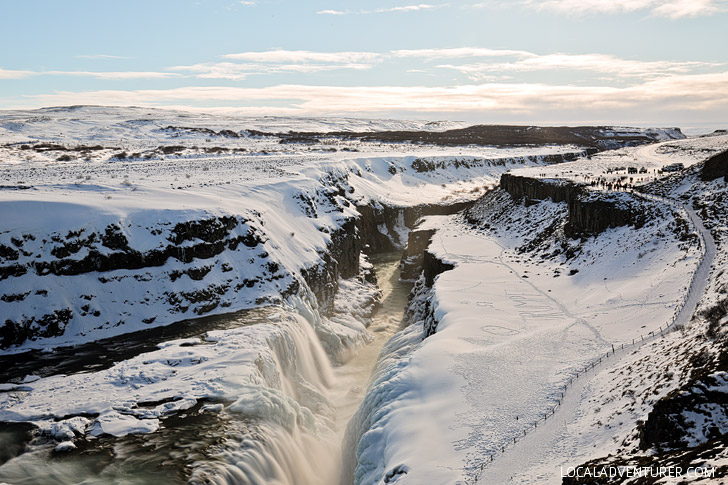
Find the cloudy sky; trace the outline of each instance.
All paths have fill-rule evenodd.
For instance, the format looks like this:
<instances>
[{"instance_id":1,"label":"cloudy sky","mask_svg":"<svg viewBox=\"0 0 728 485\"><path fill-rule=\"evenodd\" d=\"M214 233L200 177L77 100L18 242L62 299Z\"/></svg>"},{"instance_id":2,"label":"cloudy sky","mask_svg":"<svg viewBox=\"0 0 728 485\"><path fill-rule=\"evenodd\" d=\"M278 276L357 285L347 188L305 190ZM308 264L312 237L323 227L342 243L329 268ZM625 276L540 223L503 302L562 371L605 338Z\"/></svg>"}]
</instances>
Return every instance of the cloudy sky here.
<instances>
[{"instance_id":1,"label":"cloudy sky","mask_svg":"<svg viewBox=\"0 0 728 485\"><path fill-rule=\"evenodd\" d=\"M331 115L462 120L493 123L607 123L691 126L728 126L728 0L480 0L421 3L398 0L347 1L343 0L169 0L109 2L94 0L4 0L0 4L4 20L0 35L0 110L76 104L128 105L187 108L255 115Z\"/></svg>"}]
</instances>

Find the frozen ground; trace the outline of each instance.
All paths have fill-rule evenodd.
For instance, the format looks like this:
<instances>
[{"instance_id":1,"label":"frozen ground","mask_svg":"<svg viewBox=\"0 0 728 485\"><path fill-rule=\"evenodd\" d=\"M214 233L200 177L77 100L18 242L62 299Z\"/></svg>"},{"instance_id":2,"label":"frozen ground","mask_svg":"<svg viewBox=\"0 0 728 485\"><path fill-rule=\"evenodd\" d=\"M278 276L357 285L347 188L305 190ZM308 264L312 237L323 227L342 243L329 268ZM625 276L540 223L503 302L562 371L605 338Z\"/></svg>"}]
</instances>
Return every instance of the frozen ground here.
<instances>
[{"instance_id":1,"label":"frozen ground","mask_svg":"<svg viewBox=\"0 0 728 485\"><path fill-rule=\"evenodd\" d=\"M637 447L637 420L644 419L654 403L687 378L670 371L671 361L682 359L675 348L681 332L669 333L666 338L651 337L676 321L680 325L688 323L697 303L725 263L725 256L708 246L706 263L696 272L706 250L699 238L711 238L696 216L677 203L645 197L641 203L649 222L640 228L618 227L582 240L569 240L562 233L567 204L535 200L529 206L512 200L508 194L496 192L479 200L470 212L469 223L459 217L429 218L418 228L438 229L428 251L455 268L440 274L431 290L420 285L418 321L393 338L383 352L372 387L349 431L362 436L356 451L355 483L422 483L428 479L440 483L561 483L560 466L575 466L590 459ZM727 147L728 137L723 136L629 149L631 163L644 167L662 166L661 153L670 152L668 163L681 162L687 167ZM624 159L623 152L606 152L591 158L554 166L514 170L519 175L587 181ZM584 367L624 344L632 350L619 352L583 376ZM423 341L424 331L433 327L437 332ZM661 194L678 200L680 190ZM713 274L707 277L715 254ZM714 189L702 187L702 196ZM573 380L565 397L563 388ZM640 348L642 337L650 342ZM678 175L664 179L679 181Z\"/></svg>"},{"instance_id":2,"label":"frozen ground","mask_svg":"<svg viewBox=\"0 0 728 485\"><path fill-rule=\"evenodd\" d=\"M328 129L331 122L339 129L429 128L421 124L338 120L252 120L194 117L183 114L79 108L3 115L0 119L0 186L2 294L5 354L79 343L172 323L178 320L264 306L263 315L193 337L157 343L158 347L104 368L65 375L25 375L0 385L0 422L30 422L38 428L38 454L27 454L0 466L0 477L17 482L54 450L73 453L77 442L85 449L97 436L124 436L161 430L170 417L220 412L224 423L233 415L266 431L235 430L239 444L212 453L213 461L193 471L199 480L255 477L254 484L275 480L314 483L335 470L310 465L336 452L334 411L330 399L331 359L345 360L370 338L364 324L377 290L358 277L340 281L332 316L322 317L312 291L304 282L303 273L319 266L335 237L349 237L344 228L357 215L356 204L401 208L419 204L452 203L475 199L511 167L542 164L545 156L581 153L580 147L554 146L513 149L426 146L335 141L291 146L244 131L248 129ZM390 236L398 245L408 229L400 224ZM97 260L120 265L115 270L97 271ZM221 132L236 127L235 136Z\"/></svg>"},{"instance_id":3,"label":"frozen ground","mask_svg":"<svg viewBox=\"0 0 728 485\"><path fill-rule=\"evenodd\" d=\"M269 138L244 135L214 137L211 142L242 153L189 153L189 147L206 144L210 133L195 131L181 134L164 129L176 115L165 112L148 114L144 123L128 119L140 110L113 110L83 115L87 107L29 118L27 112L6 117L0 150L0 209L4 215L0 241L0 263L3 267L3 317L45 338L23 339L23 334L11 333L2 344L18 350L92 340L197 316L226 312L277 300L300 280L301 269L318 265L335 232L356 215L355 204L383 204L400 207L426 203L449 203L475 199L484 188L495 183L502 172L515 165L537 164L544 156L581 151L574 147L546 147L500 150L489 148L448 148L354 142L357 152L303 145L284 146ZM188 147L171 155L158 152L124 160L111 157L111 151L142 152L146 144ZM236 119L179 116L190 124L212 126L216 131L248 125ZM65 151L24 149L22 142L43 136L33 147L65 139L64 146L75 147L71 161L57 161ZM219 252L213 244L225 243L231 250L204 259L186 256L179 250ZM109 259L113 269L100 276L91 270L100 256ZM112 262L119 249L143 260L138 263ZM172 252L177 255L140 270L133 268ZM116 145L113 150L76 150L97 143ZM424 160L440 167L431 170L417 165ZM201 230L183 224L193 220ZM293 128L307 121L292 120ZM279 130L283 120L274 120Z\"/></svg>"},{"instance_id":4,"label":"frozen ground","mask_svg":"<svg viewBox=\"0 0 728 485\"><path fill-rule=\"evenodd\" d=\"M552 146L499 149L488 147L445 147L332 139L290 144L255 132L314 131L443 130L460 124L388 121L241 119L144 110L77 107L0 114L0 268L4 354L84 342L197 317L266 306L260 321L157 344L157 348L102 369L67 375L26 375L0 385L0 422L32 422L40 431L41 448L73 453L77 443L109 435L119 437L163 429L169 416L208 413L241 417L232 434L239 446L216 448L212 460L193 471L197 480L236 480L245 475L260 484L272 479L313 483L337 472L310 465L335 452L335 419L328 393L331 377L330 359L346 359L368 340L366 313L377 291L358 277L338 282L339 292L331 318L323 318L303 273L320 266L335 237L346 237L358 205L400 207L474 200L511 168L532 167L541 172L547 160L584 153L579 146ZM430 251L457 268L441 275L432 291L419 293L420 302L430 298L439 331L422 343L422 321L397 334L387 345L363 410L355 418L363 432L356 477L365 483L397 479L449 481L476 478L486 457L507 443L558 399L557 389L591 358L667 322L684 296L686 278L696 266L697 250L676 239L672 209L648 202L653 222L638 232L619 228L585 242L573 258L548 228L564 214L565 206L548 202L526 208L494 196L479 206L482 219L499 218L498 229L471 225L458 218L430 218L423 227L441 227ZM34 467L32 456L1 465L0 477L18 477ZM399 223L389 235L399 246L408 229ZM98 261L120 263L107 271L98 271ZM600 261L616 261L607 269Z\"/></svg>"},{"instance_id":5,"label":"frozen ground","mask_svg":"<svg viewBox=\"0 0 728 485\"><path fill-rule=\"evenodd\" d=\"M588 158L548 167L513 171L515 174L543 178L554 178L565 179L580 183L589 183L600 180L614 183L618 181L622 184L641 185L660 179L680 175L672 173L658 173L666 166L676 163L681 163L688 168L725 149L728 144L728 135L721 134L714 136L708 136L683 140L673 140L637 147L630 147L598 153ZM627 173L630 167L636 169L637 173Z\"/></svg>"}]
</instances>

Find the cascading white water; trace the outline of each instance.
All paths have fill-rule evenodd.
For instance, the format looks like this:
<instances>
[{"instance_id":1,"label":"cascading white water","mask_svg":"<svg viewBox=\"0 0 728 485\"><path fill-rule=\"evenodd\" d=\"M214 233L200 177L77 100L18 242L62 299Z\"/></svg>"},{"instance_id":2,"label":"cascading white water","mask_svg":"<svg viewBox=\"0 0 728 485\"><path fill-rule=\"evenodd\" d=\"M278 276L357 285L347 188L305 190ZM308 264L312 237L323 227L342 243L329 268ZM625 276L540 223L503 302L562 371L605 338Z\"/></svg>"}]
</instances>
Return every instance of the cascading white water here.
<instances>
[{"instance_id":1,"label":"cascading white water","mask_svg":"<svg viewBox=\"0 0 728 485\"><path fill-rule=\"evenodd\" d=\"M199 484L335 484L339 482L341 462L341 440L348 421L364 395L381 346L399 327L410 287L398 283L398 253L373 259L380 286L383 291L382 307L374 316L369 329L376 338L345 365L333 369L315 331L317 314L301 302L299 311L267 309L248 314L228 331L216 332L214 339L229 339L223 349L241 359L225 369L224 386L236 392L213 406L219 413L203 411L210 402L202 401L194 409L169 417L158 432L121 438L103 437L77 441L80 450L70 453L54 453L55 442L35 441L28 451L0 465L0 483L43 485L74 484L181 484L187 482ZM267 327L265 331L255 332L260 325ZM212 386L222 383L211 381Z\"/></svg>"},{"instance_id":2,"label":"cascading white water","mask_svg":"<svg viewBox=\"0 0 728 485\"><path fill-rule=\"evenodd\" d=\"M238 399L224 410L227 423L224 446L212 456L212 460L198 463L191 477L191 483L238 484L308 484L333 483L338 475L338 461L325 458L338 455L338 443L331 429L335 413L326 396L327 389L333 382L331 365L310 323L301 315L289 314L280 322L281 330L268 340L270 353L255 361L264 380L256 385L244 386Z\"/></svg>"},{"instance_id":3,"label":"cascading white water","mask_svg":"<svg viewBox=\"0 0 728 485\"><path fill-rule=\"evenodd\" d=\"M332 370L328 360L309 322L298 315L285 334L291 337L270 342L280 380L280 390L266 389L251 390L225 410L229 414L256 420L254 437L244 419L226 431L226 446L213 460L199 465L192 477L192 483L239 484L336 484L341 478L340 447L347 424L364 396L381 347L399 329L411 285L399 281L399 253L374 257L375 269L383 295L381 308L374 316L370 328L375 338L346 364Z\"/></svg>"},{"instance_id":4,"label":"cascading white water","mask_svg":"<svg viewBox=\"0 0 728 485\"><path fill-rule=\"evenodd\" d=\"M239 349L240 364L227 367L229 374L223 376L227 388L235 390L235 395L226 396L227 405L216 408L219 414L204 413L204 403L200 403L200 410L176 418L176 423L164 426L158 433L116 439L110 438L79 442L88 452L80 454L54 454L55 441L46 445L41 436L30 450L0 465L0 483L50 485L87 483L112 484L137 484L184 483L187 477L193 483L236 484L309 484L334 483L338 476L339 443L333 431L335 412L326 395L334 380L330 362L317 337L311 321L291 310L280 309L279 314L264 310L267 331L255 332L252 327L242 326L229 345ZM185 428L183 437L174 427ZM249 339L245 337L247 329L253 330Z\"/></svg>"}]
</instances>

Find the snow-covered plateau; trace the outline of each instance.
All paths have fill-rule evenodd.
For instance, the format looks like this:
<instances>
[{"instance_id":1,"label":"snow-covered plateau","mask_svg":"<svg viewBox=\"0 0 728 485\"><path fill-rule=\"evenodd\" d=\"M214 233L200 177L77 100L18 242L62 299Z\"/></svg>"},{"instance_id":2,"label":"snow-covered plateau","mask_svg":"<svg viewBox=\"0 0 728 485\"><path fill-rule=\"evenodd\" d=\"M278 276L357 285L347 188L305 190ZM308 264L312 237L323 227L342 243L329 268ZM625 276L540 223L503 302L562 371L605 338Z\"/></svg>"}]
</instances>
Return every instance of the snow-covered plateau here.
<instances>
[{"instance_id":1,"label":"snow-covered plateau","mask_svg":"<svg viewBox=\"0 0 728 485\"><path fill-rule=\"evenodd\" d=\"M708 444L728 433L728 410L714 400L692 397L675 413L675 393L722 395L725 386L721 326L725 321L725 180L708 179L704 159L728 149L728 135L685 139L677 129L561 128L558 137L578 143L533 144L534 129L523 142L503 144L504 135L524 136L522 128L506 127L490 145L493 129L449 122L337 119L236 118L137 108L70 107L0 114L0 423L0 483L454 483L561 482L558 467L607 460L672 459L671 450ZM408 249L401 266L419 275L401 326L408 286L399 287L392 252ZM674 428L670 440L658 434L671 422ZM670 173L662 168L680 162L686 169Z\"/></svg>"}]
</instances>

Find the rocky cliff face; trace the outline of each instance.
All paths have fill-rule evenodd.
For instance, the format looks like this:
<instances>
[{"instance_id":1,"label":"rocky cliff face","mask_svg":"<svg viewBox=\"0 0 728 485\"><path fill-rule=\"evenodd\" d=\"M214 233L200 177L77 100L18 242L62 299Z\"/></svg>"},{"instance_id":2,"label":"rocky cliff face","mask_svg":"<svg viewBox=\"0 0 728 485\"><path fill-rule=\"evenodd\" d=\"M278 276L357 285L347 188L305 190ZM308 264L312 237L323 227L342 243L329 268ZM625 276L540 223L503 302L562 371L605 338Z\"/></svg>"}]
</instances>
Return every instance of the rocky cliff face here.
<instances>
[{"instance_id":1,"label":"rocky cliff face","mask_svg":"<svg viewBox=\"0 0 728 485\"><path fill-rule=\"evenodd\" d=\"M720 177L724 177L724 179L728 180L728 149L711 157L705 161L700 176L703 181L709 181L714 180Z\"/></svg>"},{"instance_id":2,"label":"rocky cliff face","mask_svg":"<svg viewBox=\"0 0 728 485\"><path fill-rule=\"evenodd\" d=\"M550 199L554 202L568 202L581 194L582 190L578 185L564 180L556 179L542 179L526 177L506 173L501 176L500 183L500 187L507 192L515 199L525 198L526 199L543 200Z\"/></svg>"},{"instance_id":3,"label":"rocky cliff face","mask_svg":"<svg viewBox=\"0 0 728 485\"><path fill-rule=\"evenodd\" d=\"M514 175L508 173L501 175L501 187L515 199L524 199L527 204L533 200L543 200L550 199L554 202L566 202L569 208L568 221L565 227L565 234L569 237L578 237L584 235L593 235L602 232L608 228L629 225L639 226L644 222L638 198L628 193L608 193L588 190L584 187L567 181L554 179L539 179Z\"/></svg>"},{"instance_id":4,"label":"rocky cliff face","mask_svg":"<svg viewBox=\"0 0 728 485\"><path fill-rule=\"evenodd\" d=\"M271 217L254 210L240 211L246 214L213 215L198 211L167 211L151 218L143 213L122 218L107 217L108 224L91 223L59 232L18 233L0 245L0 298L4 310L0 325L0 349L36 340L57 337L84 342L91 333L101 338L191 318L276 303L292 295L314 296L321 314L326 315L332 310L338 279L354 277L359 271L359 258L363 240L356 230L357 217L342 197L332 196L327 184L319 189L318 212L307 214L312 223L295 228L304 232L305 241L299 241L295 232L282 233L280 228L270 229ZM308 252L309 256L299 262L289 256L290 251Z\"/></svg>"},{"instance_id":5,"label":"rocky cliff face","mask_svg":"<svg viewBox=\"0 0 728 485\"><path fill-rule=\"evenodd\" d=\"M339 278L351 278L359 273L360 252L365 248L371 253L401 249L406 245L409 230L421 215L453 213L465 205L461 204L446 206L389 207L378 203L359 207L358 212L343 213L344 202L330 195L324 187L326 204L315 203L316 211L305 214L314 219L324 211L342 213L335 228L320 228L322 238L327 241L325 249L319 249L313 263L306 263L301 267L291 267L275 251L282 245L296 245L296 234L291 232L289 241L273 240L263 215L227 215L158 222L143 227L138 220L119 220L95 230L91 227L70 228L66 233L20 234L8 244L0 245L0 299L9 311L0 322L0 348L6 348L34 340L77 334L132 325L136 329L248 307L276 303L290 296L313 294L321 316L331 315ZM64 298L53 298L54 288L69 285Z\"/></svg>"},{"instance_id":6,"label":"rocky cliff face","mask_svg":"<svg viewBox=\"0 0 728 485\"><path fill-rule=\"evenodd\" d=\"M367 252L374 253L386 252L404 249L410 245L409 238L410 231L421 217L431 215L446 215L456 213L470 206L473 202L460 202L452 204L423 204L407 207L401 207L389 206L378 203L367 205L358 206L357 210L362 215L357 220L356 225L359 236L367 246Z\"/></svg>"},{"instance_id":7,"label":"rocky cliff face","mask_svg":"<svg viewBox=\"0 0 728 485\"><path fill-rule=\"evenodd\" d=\"M622 193L617 194L592 193L573 198L569 202L568 221L564 228L565 236L573 238L588 235L598 234L609 228L624 226L630 226L641 227L644 223L645 219L638 200L630 194Z\"/></svg>"},{"instance_id":8,"label":"rocky cliff face","mask_svg":"<svg viewBox=\"0 0 728 485\"><path fill-rule=\"evenodd\" d=\"M331 234L331 242L326 251L319 254L321 258L319 264L302 270L302 277L315 296L321 313L328 316L332 310L334 300L338 286L338 279L355 277L359 272L359 259L361 250L364 243L356 230L356 225L359 219L351 218L342 224L341 228Z\"/></svg>"},{"instance_id":9,"label":"rocky cliff face","mask_svg":"<svg viewBox=\"0 0 728 485\"><path fill-rule=\"evenodd\" d=\"M414 229L409 233L407 246L402 256L400 267L400 278L409 281L415 281L423 271L423 266L425 258L425 253L431 241L432 236L437 232L431 229L423 230L418 230Z\"/></svg>"},{"instance_id":10,"label":"rocky cliff face","mask_svg":"<svg viewBox=\"0 0 728 485\"><path fill-rule=\"evenodd\" d=\"M153 247L142 248L130 241L126 225L120 222L96 231L86 228L73 228L65 234L24 234L11 240L14 247L3 246L0 258L0 280L5 280L1 300L18 305L26 304L28 312L37 306L45 309L43 316L22 314L4 319L0 328L0 347L5 348L33 339L63 335L72 319L94 320L98 326L123 324L126 308L110 308L99 302L98 293L80 284L73 301L65 301L63 306L45 301L56 284L91 281L103 291L105 285L113 286L123 281L122 285L142 287L154 279L167 281L161 287L162 295L157 295L172 312L199 316L231 304L225 295L281 277L272 262L267 269L271 270L257 278L214 278L214 273L230 273L234 268L221 257L225 253L257 254L266 240L259 225L244 217L224 216L180 222L152 228L149 232L157 238ZM142 323L151 324L157 318L151 311L142 317ZM180 279L193 281L182 290ZM157 279L150 273L158 269ZM152 302L148 296L145 303Z\"/></svg>"},{"instance_id":11,"label":"rocky cliff face","mask_svg":"<svg viewBox=\"0 0 728 485\"><path fill-rule=\"evenodd\" d=\"M680 139L685 137L679 128L657 129L643 129L607 126L557 127L524 126L516 125L476 125L471 127L453 129L444 131L390 131L368 132L335 132L323 133L301 132L273 133L250 132L256 136L278 137L281 143L311 143L323 138L359 139L364 141L403 142L449 146L476 145L508 147L512 146L566 144L588 147L594 151L619 148L625 146L636 146L657 141L672 139Z\"/></svg>"}]
</instances>

